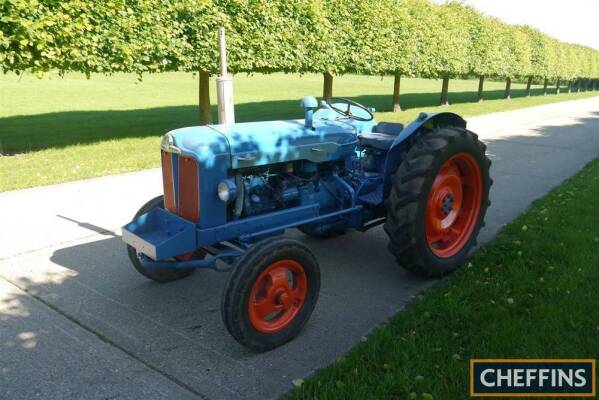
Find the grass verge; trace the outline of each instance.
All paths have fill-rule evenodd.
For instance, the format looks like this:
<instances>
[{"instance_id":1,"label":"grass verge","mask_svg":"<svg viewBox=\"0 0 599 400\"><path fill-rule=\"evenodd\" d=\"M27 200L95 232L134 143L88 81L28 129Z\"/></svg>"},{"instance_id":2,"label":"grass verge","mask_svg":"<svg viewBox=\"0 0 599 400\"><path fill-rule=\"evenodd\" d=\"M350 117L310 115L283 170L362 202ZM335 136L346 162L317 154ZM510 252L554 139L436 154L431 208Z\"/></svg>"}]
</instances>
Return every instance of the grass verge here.
<instances>
[{"instance_id":1,"label":"grass verge","mask_svg":"<svg viewBox=\"0 0 599 400\"><path fill-rule=\"evenodd\" d=\"M529 210L503 229L493 242L483 247L466 266L421 294L408 308L384 324L348 354L304 383L289 394L288 399L464 399L469 397L469 358L598 358L599 351L599 209L596 205L599 197L599 158L536 203Z\"/></svg>"},{"instance_id":2,"label":"grass verge","mask_svg":"<svg viewBox=\"0 0 599 400\"><path fill-rule=\"evenodd\" d=\"M140 83L134 75L93 76L89 81L81 75L69 74L63 78L52 75L42 81L30 76L0 75L0 154L10 154L0 157L0 191L38 186L159 166L159 137L168 130L197 124L197 78L185 73L164 73L145 77ZM450 80L450 107L435 107L439 100L440 80L402 79L402 104L406 112L389 114L393 77L371 77L347 75L335 78L335 95L351 98L382 111L375 116L380 120L410 122L421 111L447 110L468 116L594 96L598 92L588 92L554 95L555 89L550 89L548 96L541 96L541 88L535 85L531 97L524 97L524 84L513 83L512 100L502 100L504 82L486 82L484 103L475 103L478 80ZM322 89L322 76L318 75L255 74L251 76L235 76L236 116L238 121L302 118L299 98L305 95L319 95ZM217 110L213 107L214 119Z\"/></svg>"}]
</instances>

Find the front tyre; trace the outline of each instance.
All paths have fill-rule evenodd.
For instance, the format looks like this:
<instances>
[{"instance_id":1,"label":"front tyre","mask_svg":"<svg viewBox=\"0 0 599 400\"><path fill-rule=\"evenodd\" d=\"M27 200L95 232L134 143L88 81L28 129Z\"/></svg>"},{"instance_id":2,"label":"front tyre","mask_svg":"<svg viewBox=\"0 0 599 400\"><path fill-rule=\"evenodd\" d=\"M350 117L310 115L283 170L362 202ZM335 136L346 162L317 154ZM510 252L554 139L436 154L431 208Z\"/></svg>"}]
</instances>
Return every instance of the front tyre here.
<instances>
[{"instance_id":1,"label":"front tyre","mask_svg":"<svg viewBox=\"0 0 599 400\"><path fill-rule=\"evenodd\" d=\"M491 162L485 155L486 146L478 140L477 135L463 128L444 127L418 137L408 152L403 154L400 166L392 178L392 186L386 204L388 217L384 227L390 239L389 248L400 264L410 271L427 276L440 276L456 269L466 260L470 249L474 246L489 204L489 192L492 182L489 172Z\"/></svg>"},{"instance_id":2,"label":"front tyre","mask_svg":"<svg viewBox=\"0 0 599 400\"><path fill-rule=\"evenodd\" d=\"M307 322L317 302L320 285L320 273L317 261L307 247L297 240L281 237L261 241L248 249L237 262L226 284L222 294L221 308L222 318L227 329L238 342L258 352L266 351L282 345L297 336Z\"/></svg>"}]
</instances>

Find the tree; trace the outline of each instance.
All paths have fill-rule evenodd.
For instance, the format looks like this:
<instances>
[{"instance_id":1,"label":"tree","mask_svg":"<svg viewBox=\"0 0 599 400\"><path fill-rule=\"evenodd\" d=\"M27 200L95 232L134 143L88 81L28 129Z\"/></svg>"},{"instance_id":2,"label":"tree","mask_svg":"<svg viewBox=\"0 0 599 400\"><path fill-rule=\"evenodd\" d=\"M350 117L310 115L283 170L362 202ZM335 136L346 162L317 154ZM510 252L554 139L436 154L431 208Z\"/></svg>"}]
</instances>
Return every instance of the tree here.
<instances>
[{"instance_id":1,"label":"tree","mask_svg":"<svg viewBox=\"0 0 599 400\"><path fill-rule=\"evenodd\" d=\"M510 26L482 15L472 8L455 2L437 6L427 0L366 0L358 2L343 0L153 0L110 0L103 2L88 0L7 0L0 3L0 70L17 72L30 71L41 76L50 70L82 72L88 76L94 73L130 72L139 75L178 70L194 72L199 75L198 97L200 121L205 124L211 121L209 85L211 76L218 72L218 28L223 25L227 31L229 69L231 73L312 72L323 74L323 98L332 96L334 75L350 73L371 75L390 74L394 76L392 104L394 110L401 110L400 91L402 75L443 79L440 102L448 105L449 78L463 76L479 76L478 101L482 100L485 77L506 78L506 97L510 96L512 79L528 77L527 94L533 81L556 82L556 93L562 83L567 80L569 91L575 81L577 90L594 88L599 74L599 51L583 46L561 43L530 27Z\"/></svg>"},{"instance_id":2,"label":"tree","mask_svg":"<svg viewBox=\"0 0 599 400\"><path fill-rule=\"evenodd\" d=\"M92 73L133 72L139 74L176 69L181 47L173 25L177 24L171 17L171 6L158 0L124 2L118 1L96 3L90 0L77 0L66 2L32 0L3 2L0 7L2 17L1 34L3 50L0 61L2 70L19 72L27 70L40 74L53 70L82 72L88 75Z\"/></svg>"},{"instance_id":3,"label":"tree","mask_svg":"<svg viewBox=\"0 0 599 400\"><path fill-rule=\"evenodd\" d=\"M174 7L175 19L177 24L179 37L183 44L183 50L180 59L180 69L198 74L198 80L199 120L201 124L208 124L212 122L210 91L210 75L218 71L218 27L230 28L229 19L225 13L220 10L210 1L177 0Z\"/></svg>"},{"instance_id":4,"label":"tree","mask_svg":"<svg viewBox=\"0 0 599 400\"><path fill-rule=\"evenodd\" d=\"M326 2L311 2L312 6L315 10L312 27L314 34L318 39L312 47L308 58L311 62L304 70L323 73L324 80L323 91L323 97L328 98L332 95L333 76L348 73L355 73L369 75L381 74L390 72L391 61L398 43L391 40L395 28L391 21L400 12L395 1L391 0L371 0L363 2L349 2L345 0L331 0Z\"/></svg>"},{"instance_id":5,"label":"tree","mask_svg":"<svg viewBox=\"0 0 599 400\"><path fill-rule=\"evenodd\" d=\"M546 49L548 40L546 36L539 31L529 27L523 27L528 36L531 48L530 55L530 63L531 67L526 92L526 96L530 96L530 86L533 78L545 78L547 74L547 70L548 58Z\"/></svg>"},{"instance_id":6,"label":"tree","mask_svg":"<svg viewBox=\"0 0 599 400\"><path fill-rule=\"evenodd\" d=\"M388 72L392 73L394 77L392 104L392 111L401 111L400 92L401 76L416 76L425 71L430 64L428 46L431 41L432 33L431 26L427 19L432 13L432 5L426 1L420 0L405 0L400 3L401 7L394 7L394 11L389 13L392 17L389 25L394 28L389 38L391 44L392 54L390 60ZM394 5L393 0L388 3Z\"/></svg>"},{"instance_id":7,"label":"tree","mask_svg":"<svg viewBox=\"0 0 599 400\"><path fill-rule=\"evenodd\" d=\"M530 45L526 33L504 24L502 24L496 31L500 45L498 55L500 60L497 65L495 72L498 77L504 77L506 80L506 85L504 98L511 99L511 82L513 78L528 75L530 70Z\"/></svg>"},{"instance_id":8,"label":"tree","mask_svg":"<svg viewBox=\"0 0 599 400\"><path fill-rule=\"evenodd\" d=\"M449 78L468 74L468 60L469 34L467 25L461 23L460 15L463 7L457 3L448 3L440 6L435 7L430 16L430 20L433 33L432 37L436 39L431 45L430 54L431 69L427 68L420 73L425 76L431 72L437 77L442 78L442 87L440 101L440 105L448 105L448 94Z\"/></svg>"},{"instance_id":9,"label":"tree","mask_svg":"<svg viewBox=\"0 0 599 400\"><path fill-rule=\"evenodd\" d=\"M496 75L501 61L499 48L500 44L498 33L502 24L498 20L482 16L475 10L470 7L464 7L464 16L467 22L470 34L468 51L469 71L469 75L478 76L479 80L477 98L477 102L483 102L483 97L484 83L485 77Z\"/></svg>"}]
</instances>

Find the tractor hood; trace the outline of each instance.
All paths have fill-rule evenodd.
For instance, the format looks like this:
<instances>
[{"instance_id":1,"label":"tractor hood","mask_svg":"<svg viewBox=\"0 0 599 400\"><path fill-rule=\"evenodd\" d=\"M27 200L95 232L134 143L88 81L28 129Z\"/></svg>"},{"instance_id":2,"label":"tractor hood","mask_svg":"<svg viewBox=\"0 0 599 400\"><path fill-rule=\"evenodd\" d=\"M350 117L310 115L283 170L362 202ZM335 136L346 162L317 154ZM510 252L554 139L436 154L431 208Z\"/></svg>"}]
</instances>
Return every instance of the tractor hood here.
<instances>
[{"instance_id":1,"label":"tractor hood","mask_svg":"<svg viewBox=\"0 0 599 400\"><path fill-rule=\"evenodd\" d=\"M304 119L296 120L239 123L227 126L223 125L213 125L183 128L169 132L163 141L163 149L168 150L169 140L176 151L180 150L182 154L195 157L204 165L210 166L218 156L230 155L230 168L235 169L303 159L318 162L339 159L354 151L357 140L355 128L350 124L339 121L315 120L312 128L306 128Z\"/></svg>"}]
</instances>

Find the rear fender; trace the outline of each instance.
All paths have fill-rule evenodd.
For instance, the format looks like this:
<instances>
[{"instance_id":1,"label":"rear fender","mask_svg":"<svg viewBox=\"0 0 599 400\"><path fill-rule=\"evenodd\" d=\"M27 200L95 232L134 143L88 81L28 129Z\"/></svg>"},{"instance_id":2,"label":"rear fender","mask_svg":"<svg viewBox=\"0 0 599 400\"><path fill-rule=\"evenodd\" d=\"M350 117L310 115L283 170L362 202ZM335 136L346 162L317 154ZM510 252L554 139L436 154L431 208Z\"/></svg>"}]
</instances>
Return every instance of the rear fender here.
<instances>
[{"instance_id":1,"label":"rear fender","mask_svg":"<svg viewBox=\"0 0 599 400\"><path fill-rule=\"evenodd\" d=\"M422 129L433 129L438 127L453 126L464 128L466 127L466 121L460 116L454 113L446 112L431 114L422 112L417 119L412 122L404 129L400 133L396 138L388 151L385 163L384 179L383 186L385 199L389 191L391 178L401 163L401 152L406 151L406 147L402 145L411 137Z\"/></svg>"}]
</instances>

